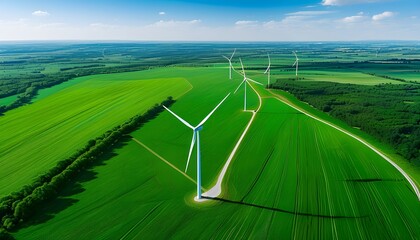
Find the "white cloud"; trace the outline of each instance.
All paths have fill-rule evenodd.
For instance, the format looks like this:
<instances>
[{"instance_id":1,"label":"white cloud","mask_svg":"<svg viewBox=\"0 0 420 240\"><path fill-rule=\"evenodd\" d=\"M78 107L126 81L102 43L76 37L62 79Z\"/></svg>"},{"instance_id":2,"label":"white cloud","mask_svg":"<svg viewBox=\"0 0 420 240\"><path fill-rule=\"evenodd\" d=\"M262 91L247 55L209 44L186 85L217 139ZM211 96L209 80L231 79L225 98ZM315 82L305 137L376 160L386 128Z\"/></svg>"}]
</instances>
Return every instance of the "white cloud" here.
<instances>
[{"instance_id":1,"label":"white cloud","mask_svg":"<svg viewBox=\"0 0 420 240\"><path fill-rule=\"evenodd\" d=\"M98 23L93 23L89 24L89 27L93 28L95 30L100 30L109 29L109 30L113 29L122 28L122 26L110 24L108 24L97 22Z\"/></svg>"},{"instance_id":2,"label":"white cloud","mask_svg":"<svg viewBox=\"0 0 420 240\"><path fill-rule=\"evenodd\" d=\"M313 12L297 12L284 15L283 19L275 19L264 21L252 21L253 19L241 19L235 23L218 26L211 25L196 19L159 21L146 25L97 22L81 24L44 22L28 19L0 20L0 40L132 40L155 41L320 41L363 40L407 40L420 40L419 20L410 20L411 15L389 24L377 24L381 21L372 21L372 15L359 13L351 14L346 18L339 19L332 15L322 14L313 10Z\"/></svg>"},{"instance_id":3,"label":"white cloud","mask_svg":"<svg viewBox=\"0 0 420 240\"><path fill-rule=\"evenodd\" d=\"M329 11L299 11L297 12L288 13L285 15L290 16L312 16L323 15L328 14L333 12Z\"/></svg>"},{"instance_id":4,"label":"white cloud","mask_svg":"<svg viewBox=\"0 0 420 240\"><path fill-rule=\"evenodd\" d=\"M351 16L343 18L342 21L346 23L353 23L362 21L365 17L363 16L358 15L356 16Z\"/></svg>"},{"instance_id":5,"label":"white cloud","mask_svg":"<svg viewBox=\"0 0 420 240\"><path fill-rule=\"evenodd\" d=\"M38 10L36 11L35 11L31 14L34 16L41 17L45 16L49 16L50 14L46 11Z\"/></svg>"},{"instance_id":6,"label":"white cloud","mask_svg":"<svg viewBox=\"0 0 420 240\"><path fill-rule=\"evenodd\" d=\"M196 19L195 20L185 21L181 21L171 20L167 21L161 20L150 25L148 26L163 27L174 27L172 28L186 26L196 25L202 22L200 21L202 20Z\"/></svg>"},{"instance_id":7,"label":"white cloud","mask_svg":"<svg viewBox=\"0 0 420 240\"><path fill-rule=\"evenodd\" d=\"M161 15L166 15L166 12L162 11L157 14Z\"/></svg>"},{"instance_id":8,"label":"white cloud","mask_svg":"<svg viewBox=\"0 0 420 240\"><path fill-rule=\"evenodd\" d=\"M343 22L346 23L354 23L359 22L365 19L367 17L365 17L363 12L359 12L358 15L346 17L340 20Z\"/></svg>"},{"instance_id":9,"label":"white cloud","mask_svg":"<svg viewBox=\"0 0 420 240\"><path fill-rule=\"evenodd\" d=\"M395 13L388 11L386 11L380 14L374 15L372 18L373 21L380 21L394 16L395 14Z\"/></svg>"},{"instance_id":10,"label":"white cloud","mask_svg":"<svg viewBox=\"0 0 420 240\"><path fill-rule=\"evenodd\" d=\"M258 24L258 21L242 20L238 21L236 21L235 24L237 26L250 26Z\"/></svg>"},{"instance_id":11,"label":"white cloud","mask_svg":"<svg viewBox=\"0 0 420 240\"><path fill-rule=\"evenodd\" d=\"M382 0L322 0L321 4L325 6L335 6L348 5L352 4L369 3L378 2Z\"/></svg>"},{"instance_id":12,"label":"white cloud","mask_svg":"<svg viewBox=\"0 0 420 240\"><path fill-rule=\"evenodd\" d=\"M284 19L283 18L281 22L286 23L290 23L303 21L314 20L318 17L332 13L334 12L330 11L297 11L299 12L294 12L285 14L286 17Z\"/></svg>"}]
</instances>

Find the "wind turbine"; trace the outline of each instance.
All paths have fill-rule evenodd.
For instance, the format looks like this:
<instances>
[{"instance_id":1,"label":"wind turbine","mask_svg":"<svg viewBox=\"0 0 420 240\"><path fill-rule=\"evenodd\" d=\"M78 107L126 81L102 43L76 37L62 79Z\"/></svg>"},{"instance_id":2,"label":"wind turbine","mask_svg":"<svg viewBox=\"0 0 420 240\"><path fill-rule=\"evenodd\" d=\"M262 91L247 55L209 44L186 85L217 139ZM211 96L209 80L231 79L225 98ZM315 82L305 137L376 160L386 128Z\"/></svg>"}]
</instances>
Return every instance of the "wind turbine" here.
<instances>
[{"instance_id":1,"label":"wind turbine","mask_svg":"<svg viewBox=\"0 0 420 240\"><path fill-rule=\"evenodd\" d=\"M246 111L246 85L249 84L248 80L261 85L264 85L260 83L246 77L246 75L241 58L240 57L241 68L242 66L243 77L244 77L242 82L241 82L237 88L234 93L236 93L242 84L244 84L244 111Z\"/></svg>"},{"instance_id":2,"label":"wind turbine","mask_svg":"<svg viewBox=\"0 0 420 240\"><path fill-rule=\"evenodd\" d=\"M292 67L296 65L296 79L298 79L298 73L299 59L297 56L296 52L294 50L293 52L296 58L296 60L292 66Z\"/></svg>"},{"instance_id":3,"label":"wind turbine","mask_svg":"<svg viewBox=\"0 0 420 240\"><path fill-rule=\"evenodd\" d=\"M269 74L267 75L268 77L268 82L267 86L269 89L270 85L270 77L271 63L270 56L271 55L267 54L268 56L269 64L265 72L263 73L265 74Z\"/></svg>"},{"instance_id":4,"label":"wind turbine","mask_svg":"<svg viewBox=\"0 0 420 240\"><path fill-rule=\"evenodd\" d=\"M195 143L197 143L197 199L201 199L202 198L201 191L201 159L200 144L200 140L199 131L203 130L203 125L210 117L216 110L225 100L230 94L230 93L203 119L196 127L194 127L186 121L164 106L163 107L167 110L185 125L193 130L193 134L191 143L188 156L185 172L187 172L191 156Z\"/></svg>"},{"instance_id":5,"label":"wind turbine","mask_svg":"<svg viewBox=\"0 0 420 240\"><path fill-rule=\"evenodd\" d=\"M378 50L377 48L376 54L376 58L377 58L379 53L381 50L381 48L379 48Z\"/></svg>"},{"instance_id":6,"label":"wind turbine","mask_svg":"<svg viewBox=\"0 0 420 240\"><path fill-rule=\"evenodd\" d=\"M230 58L227 57L223 55L223 57L227 59L229 62L229 79L232 79L232 72L233 66L231 61L236 51L236 48L235 48L233 53L232 54Z\"/></svg>"}]
</instances>

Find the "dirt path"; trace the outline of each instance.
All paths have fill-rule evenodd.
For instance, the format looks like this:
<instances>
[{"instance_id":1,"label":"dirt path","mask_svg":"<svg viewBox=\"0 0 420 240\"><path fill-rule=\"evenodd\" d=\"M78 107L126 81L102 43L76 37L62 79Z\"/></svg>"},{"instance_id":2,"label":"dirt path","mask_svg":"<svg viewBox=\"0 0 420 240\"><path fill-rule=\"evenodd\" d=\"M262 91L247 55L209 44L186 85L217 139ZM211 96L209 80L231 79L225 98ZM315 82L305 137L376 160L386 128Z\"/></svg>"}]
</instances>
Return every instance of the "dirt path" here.
<instances>
[{"instance_id":1,"label":"dirt path","mask_svg":"<svg viewBox=\"0 0 420 240\"><path fill-rule=\"evenodd\" d=\"M287 99L269 90L269 91L274 97L276 99L287 105L304 114L313 119L323 123L349 136L357 140L372 150L379 155L397 169L406 179L410 184L414 191L417 196L417 197L420 202L420 192L416 184L405 171L389 158L373 146L361 138L331 123L317 117L297 106Z\"/></svg>"},{"instance_id":2,"label":"dirt path","mask_svg":"<svg viewBox=\"0 0 420 240\"><path fill-rule=\"evenodd\" d=\"M229 166L230 166L231 162L237 151L243 139L246 135L255 118L256 115L260 109L262 104L262 99L257 90L250 84L248 84L253 90L257 95L259 99L259 105L257 109L255 110L250 110L246 112L252 112L252 116L241 136L237 142L231 153L228 158L219 175L216 184L212 187L211 187L209 191L203 193L203 196L210 198L214 198L219 197L222 192L222 182L225 175ZM240 73L235 70L235 72ZM208 200L206 199L204 198L204 200Z\"/></svg>"}]
</instances>

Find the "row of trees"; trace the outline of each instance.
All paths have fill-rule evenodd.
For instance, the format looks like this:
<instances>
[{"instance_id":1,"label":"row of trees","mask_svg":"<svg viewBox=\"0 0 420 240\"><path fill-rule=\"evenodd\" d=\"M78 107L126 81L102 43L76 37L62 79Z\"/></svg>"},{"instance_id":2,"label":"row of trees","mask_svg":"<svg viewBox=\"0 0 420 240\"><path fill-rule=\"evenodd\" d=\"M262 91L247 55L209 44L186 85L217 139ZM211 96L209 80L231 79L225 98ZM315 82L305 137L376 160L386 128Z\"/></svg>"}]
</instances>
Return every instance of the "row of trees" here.
<instances>
[{"instance_id":1,"label":"row of trees","mask_svg":"<svg viewBox=\"0 0 420 240\"><path fill-rule=\"evenodd\" d=\"M367 86L326 82L312 82L308 81L302 82L283 79L273 84L272 87L284 90L291 93L301 100L345 122L351 126L359 128L380 140L393 146L400 155L417 165L420 166L420 85L416 84L382 84L374 86Z\"/></svg>"},{"instance_id":2,"label":"row of trees","mask_svg":"<svg viewBox=\"0 0 420 240\"><path fill-rule=\"evenodd\" d=\"M11 193L7 196L0 199L0 229L12 230L16 225L28 219L34 213L34 209L45 201L56 197L62 187L77 176L80 171L90 166L92 162L96 161L106 152L112 151L113 147L121 140L123 136L138 128L151 119L155 118L163 109L162 105L169 106L174 103L173 97L169 97L159 105L157 104L142 115L136 115L124 123L108 131L101 136L88 142L85 146L70 157L57 163L57 165L44 174L36 178L34 182L23 187L20 191Z\"/></svg>"}]
</instances>

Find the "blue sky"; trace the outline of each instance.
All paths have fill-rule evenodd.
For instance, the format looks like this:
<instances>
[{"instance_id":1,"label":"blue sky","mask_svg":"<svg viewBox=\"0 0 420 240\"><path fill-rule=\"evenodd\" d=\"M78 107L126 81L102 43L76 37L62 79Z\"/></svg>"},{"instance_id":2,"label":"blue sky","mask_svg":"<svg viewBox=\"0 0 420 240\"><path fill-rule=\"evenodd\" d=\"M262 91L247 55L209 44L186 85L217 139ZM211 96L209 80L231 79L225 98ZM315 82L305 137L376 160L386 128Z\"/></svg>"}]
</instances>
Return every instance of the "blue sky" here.
<instances>
[{"instance_id":1,"label":"blue sky","mask_svg":"<svg viewBox=\"0 0 420 240\"><path fill-rule=\"evenodd\" d=\"M1 0L0 5L0 40L133 40L196 41L309 41L362 40L420 40L420 0L296 0L292 1L276 0L257 1L253 0L216 0L210 1L202 0L73 0Z\"/></svg>"}]
</instances>

